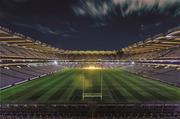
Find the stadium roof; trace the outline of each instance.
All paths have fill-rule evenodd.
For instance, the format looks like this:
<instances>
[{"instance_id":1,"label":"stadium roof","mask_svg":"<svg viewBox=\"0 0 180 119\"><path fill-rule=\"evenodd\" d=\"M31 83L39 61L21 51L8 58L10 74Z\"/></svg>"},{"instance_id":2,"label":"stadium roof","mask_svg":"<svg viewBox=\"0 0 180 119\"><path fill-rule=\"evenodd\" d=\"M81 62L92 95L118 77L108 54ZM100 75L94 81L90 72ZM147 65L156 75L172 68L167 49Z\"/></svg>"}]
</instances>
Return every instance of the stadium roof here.
<instances>
[{"instance_id":1,"label":"stadium roof","mask_svg":"<svg viewBox=\"0 0 180 119\"><path fill-rule=\"evenodd\" d=\"M179 47L180 45L180 28L176 28L171 30L166 34L165 35L161 34L155 36L151 38L146 39L148 40L137 42L139 43L134 43L134 44L122 49L122 51L126 54L134 54L148 52L160 50L176 47Z\"/></svg>"},{"instance_id":2,"label":"stadium roof","mask_svg":"<svg viewBox=\"0 0 180 119\"><path fill-rule=\"evenodd\" d=\"M41 42L33 39L29 37L27 37L21 34L16 33L12 33L10 30L0 27L0 44L5 44L9 45L18 46L26 48L30 48L31 49L40 51L45 52L57 52L64 51L57 48L51 46Z\"/></svg>"},{"instance_id":3,"label":"stadium roof","mask_svg":"<svg viewBox=\"0 0 180 119\"><path fill-rule=\"evenodd\" d=\"M0 27L0 44L4 44L28 48L39 51L44 52L48 52L55 53L53 52L60 53L70 55L75 55L73 54L80 55L86 55L84 54L91 55L108 55L117 54L117 51L114 50L110 51L95 51L71 50L65 50L56 48L41 42L25 36L21 34L11 32L10 30ZM127 47L122 49L122 51L126 54L134 54L148 52L166 49L180 46L180 28L176 28L176 29L169 30L168 33L164 34L160 34L155 36L151 38L146 39L145 41L141 41L137 43L135 43Z\"/></svg>"},{"instance_id":4,"label":"stadium roof","mask_svg":"<svg viewBox=\"0 0 180 119\"><path fill-rule=\"evenodd\" d=\"M98 54L107 55L115 54L118 53L114 50L110 51L97 51L93 50L95 51L91 50L93 51L88 50L86 51L82 50L78 50L72 51L74 50L70 51L66 50L68 51L64 51L65 54L79 54L82 55L83 54L92 55L90 54L95 55L100 55Z\"/></svg>"}]
</instances>

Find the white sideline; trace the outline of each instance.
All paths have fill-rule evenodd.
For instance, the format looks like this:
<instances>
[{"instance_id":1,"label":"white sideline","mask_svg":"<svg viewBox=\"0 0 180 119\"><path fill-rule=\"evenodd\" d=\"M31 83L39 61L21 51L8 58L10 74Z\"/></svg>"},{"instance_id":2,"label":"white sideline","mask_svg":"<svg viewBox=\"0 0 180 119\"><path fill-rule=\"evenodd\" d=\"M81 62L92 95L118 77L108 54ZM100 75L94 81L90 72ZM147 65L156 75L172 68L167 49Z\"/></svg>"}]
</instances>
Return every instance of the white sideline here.
<instances>
[{"instance_id":1,"label":"white sideline","mask_svg":"<svg viewBox=\"0 0 180 119\"><path fill-rule=\"evenodd\" d=\"M29 81L27 80L23 80L23 81L15 83L14 82L15 85L23 83Z\"/></svg>"},{"instance_id":2,"label":"white sideline","mask_svg":"<svg viewBox=\"0 0 180 119\"><path fill-rule=\"evenodd\" d=\"M0 88L0 90L3 89L7 88L12 86L13 85L10 85Z\"/></svg>"}]
</instances>

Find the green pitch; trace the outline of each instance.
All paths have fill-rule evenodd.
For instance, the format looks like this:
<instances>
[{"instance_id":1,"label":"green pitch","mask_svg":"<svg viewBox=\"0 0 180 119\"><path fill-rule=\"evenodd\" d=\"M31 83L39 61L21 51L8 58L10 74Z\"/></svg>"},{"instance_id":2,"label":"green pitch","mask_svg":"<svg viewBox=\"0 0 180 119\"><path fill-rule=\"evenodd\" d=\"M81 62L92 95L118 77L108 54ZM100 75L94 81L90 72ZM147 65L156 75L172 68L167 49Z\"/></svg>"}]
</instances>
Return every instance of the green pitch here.
<instances>
[{"instance_id":1,"label":"green pitch","mask_svg":"<svg viewBox=\"0 0 180 119\"><path fill-rule=\"evenodd\" d=\"M101 101L101 99L97 97L93 97L102 90L102 102L131 102L166 101L180 101L180 88L161 83L161 82L145 78L128 72L123 70L117 69L88 70L84 69L65 69L67 70L60 71L54 74L21 84L4 90L0 90L0 102L3 103L50 103L73 102L79 102L83 101L82 94L83 96L83 91L88 92L88 94L93 93L90 97L84 99L84 101ZM84 90L82 89L84 85Z\"/></svg>"}]
</instances>

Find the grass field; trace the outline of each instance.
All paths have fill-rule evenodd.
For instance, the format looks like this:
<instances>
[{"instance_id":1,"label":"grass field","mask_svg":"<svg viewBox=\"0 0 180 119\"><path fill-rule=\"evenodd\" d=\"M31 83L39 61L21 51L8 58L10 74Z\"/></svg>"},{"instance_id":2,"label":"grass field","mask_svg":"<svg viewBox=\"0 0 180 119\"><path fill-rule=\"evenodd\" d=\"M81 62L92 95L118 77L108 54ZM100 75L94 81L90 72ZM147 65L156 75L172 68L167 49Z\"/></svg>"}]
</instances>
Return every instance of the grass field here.
<instances>
[{"instance_id":1,"label":"grass field","mask_svg":"<svg viewBox=\"0 0 180 119\"><path fill-rule=\"evenodd\" d=\"M3 103L50 103L73 102L78 102L83 101L82 97L83 91L84 86L84 92L91 93L97 93L101 91L101 85L102 87L102 101L107 102L135 102L158 101L180 101L180 88L161 83L161 82L145 78L128 72L123 70L117 69L108 69L96 70L74 69L65 69L67 70L60 71L54 74L31 81L9 88L0 91L0 102ZM85 101L101 101L100 98L94 97L84 98Z\"/></svg>"}]
</instances>

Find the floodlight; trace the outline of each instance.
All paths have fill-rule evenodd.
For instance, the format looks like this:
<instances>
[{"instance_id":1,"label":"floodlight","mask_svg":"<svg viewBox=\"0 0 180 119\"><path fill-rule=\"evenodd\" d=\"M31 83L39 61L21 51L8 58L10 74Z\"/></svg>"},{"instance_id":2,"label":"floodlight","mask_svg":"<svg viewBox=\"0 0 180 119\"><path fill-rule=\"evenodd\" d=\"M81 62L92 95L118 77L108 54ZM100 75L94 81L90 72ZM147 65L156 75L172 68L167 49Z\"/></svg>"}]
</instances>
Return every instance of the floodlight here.
<instances>
[{"instance_id":1,"label":"floodlight","mask_svg":"<svg viewBox=\"0 0 180 119\"><path fill-rule=\"evenodd\" d=\"M133 61L130 63L133 65L136 63Z\"/></svg>"},{"instance_id":2,"label":"floodlight","mask_svg":"<svg viewBox=\"0 0 180 119\"><path fill-rule=\"evenodd\" d=\"M101 67L91 66L87 66L89 67L84 67L83 69L93 70L102 69Z\"/></svg>"},{"instance_id":3,"label":"floodlight","mask_svg":"<svg viewBox=\"0 0 180 119\"><path fill-rule=\"evenodd\" d=\"M54 65L58 65L58 62L56 61L54 61Z\"/></svg>"},{"instance_id":4,"label":"floodlight","mask_svg":"<svg viewBox=\"0 0 180 119\"><path fill-rule=\"evenodd\" d=\"M21 68L21 66L16 66L19 68Z\"/></svg>"}]
</instances>

